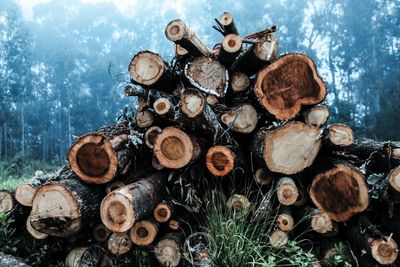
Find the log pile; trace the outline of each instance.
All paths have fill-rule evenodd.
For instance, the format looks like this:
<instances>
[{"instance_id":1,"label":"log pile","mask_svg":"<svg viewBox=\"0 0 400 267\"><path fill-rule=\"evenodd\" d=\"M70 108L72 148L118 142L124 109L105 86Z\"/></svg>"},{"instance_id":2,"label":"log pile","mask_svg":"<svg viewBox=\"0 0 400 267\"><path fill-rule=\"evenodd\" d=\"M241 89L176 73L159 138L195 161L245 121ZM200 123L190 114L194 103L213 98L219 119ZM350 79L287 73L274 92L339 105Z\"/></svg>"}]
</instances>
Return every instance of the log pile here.
<instances>
[{"instance_id":1,"label":"log pile","mask_svg":"<svg viewBox=\"0 0 400 267\"><path fill-rule=\"evenodd\" d=\"M297 227L306 229L315 245L315 255L322 261L330 250L321 244L327 239L347 241L359 261L372 266L379 264L394 264L397 260L400 237L399 197L400 193L400 143L357 139L349 126L338 123L327 125L329 106L321 104L327 95L327 88L311 58L306 55L294 53L279 56L275 27L241 38L231 15L225 12L217 21L216 29L222 33L220 42L211 50L183 20L173 20L165 27L165 35L174 45L175 59L170 63L165 62L160 55L150 51L141 51L134 55L129 65L130 81L126 84L124 94L137 98L138 106L133 115L124 114L123 119L116 125L107 126L78 138L67 154L69 165L54 174L37 173L34 178L20 185L15 192L0 191L0 210L9 211L20 205L29 207L26 224L29 233L36 239L51 237L76 239L75 247L70 249L66 262L66 266L75 266L85 254L90 246L98 246L97 254L102 253L101 261L122 255L133 249L152 250L161 266L177 266L181 260L185 239L194 231L201 229L197 218L206 204L212 188L211 181L219 181L223 185L217 192L226 206L238 213L250 206L256 207L256 213L265 212L261 199L271 192L276 200L273 206L277 209L276 226L270 234L269 241L273 247L280 250L293 237ZM257 192L248 196L243 195L248 191Z\"/></svg>"}]
</instances>

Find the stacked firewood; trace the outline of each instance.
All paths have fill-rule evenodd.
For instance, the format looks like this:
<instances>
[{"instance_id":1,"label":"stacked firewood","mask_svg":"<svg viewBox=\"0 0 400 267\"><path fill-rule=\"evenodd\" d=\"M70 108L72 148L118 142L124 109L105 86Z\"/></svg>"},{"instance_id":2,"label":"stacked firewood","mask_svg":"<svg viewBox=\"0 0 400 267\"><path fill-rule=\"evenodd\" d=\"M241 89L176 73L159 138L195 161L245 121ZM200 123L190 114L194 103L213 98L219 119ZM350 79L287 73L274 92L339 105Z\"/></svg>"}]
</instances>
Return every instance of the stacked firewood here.
<instances>
[{"instance_id":1,"label":"stacked firewood","mask_svg":"<svg viewBox=\"0 0 400 267\"><path fill-rule=\"evenodd\" d=\"M133 249L151 249L162 266L177 266L180 262L185 239L199 227L198 214L207 202L207 196L216 191L228 208L242 210L251 205L258 214L266 211L265 205L275 205L273 201L265 202L266 197L276 198L279 211L276 220L276 230L270 234L270 243L280 249L291 238L294 225L312 230L307 233L311 240L317 240L313 247L317 258L321 260L332 254L338 241L345 240L364 266L392 264L397 260L400 235L400 218L397 210L400 192L400 142L381 142L355 138L351 127L336 122L325 126L329 116L328 106L321 104L327 95L327 89L312 60L304 54L289 54L278 56L278 46L274 27L241 38L231 14L224 13L213 27L222 34L220 42L211 49L181 20L172 20L165 28L165 36L174 43L175 57L169 64L159 55L150 51L139 51L129 63L130 82L125 85L125 95L137 97L138 106L134 113L124 112L120 122L80 137L70 149L67 156L70 165L53 174L36 173L34 178L18 186L15 192L1 192L1 209L8 211L18 204L32 208L26 218L26 228L34 238L43 239L49 236L73 239L76 247L70 251L66 260L66 266L75 266L84 258L110 267L114 255L122 255ZM210 183L218 179L222 185L215 190ZM92 257L84 256L89 250ZM247 195L248 190L257 193Z\"/></svg>"}]
</instances>

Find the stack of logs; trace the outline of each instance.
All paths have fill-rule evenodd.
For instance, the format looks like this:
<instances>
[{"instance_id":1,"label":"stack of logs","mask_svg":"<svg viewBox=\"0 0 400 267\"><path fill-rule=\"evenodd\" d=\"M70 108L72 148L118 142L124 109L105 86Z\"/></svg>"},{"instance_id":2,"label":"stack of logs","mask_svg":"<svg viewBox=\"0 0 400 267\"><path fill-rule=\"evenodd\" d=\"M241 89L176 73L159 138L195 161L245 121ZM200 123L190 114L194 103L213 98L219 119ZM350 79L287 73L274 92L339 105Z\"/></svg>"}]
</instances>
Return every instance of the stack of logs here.
<instances>
[{"instance_id":1,"label":"stack of logs","mask_svg":"<svg viewBox=\"0 0 400 267\"><path fill-rule=\"evenodd\" d=\"M321 104L327 93L326 85L318 74L315 64L307 55L294 53L278 56L278 46L274 27L244 37L240 36L231 14L224 13L213 27L223 35L219 43L211 50L181 19L173 20L165 27L165 35L174 45L176 57L168 64L156 53L149 51L139 51L129 63L130 82L125 85L125 95L137 97L138 107L132 116L125 113L119 123L79 137L67 154L69 165L54 174L36 173L34 178L18 186L15 192L1 192L0 201L2 211L13 210L17 204L32 208L26 218L26 228L34 238L43 239L49 236L73 239L78 246L67 255L66 266L75 266L85 257L109 267L114 255L122 255L132 249L151 249L162 266L177 266L181 260L182 249L185 239L198 228L198 216L207 201L206 196L213 190L211 181L219 180L222 185L217 190L229 209L242 209L252 205L260 213L260 201L271 194L279 204L275 230L270 234L270 243L280 249L296 232L295 226L306 230L316 256L321 261L333 253L338 241L346 241L358 259L360 266L394 264L397 260L400 237L400 216L398 210L400 191L400 143L356 139L348 126L336 122L325 127L329 114L328 106ZM245 196L249 190L258 193ZM89 251L93 257L84 256Z\"/></svg>"}]
</instances>

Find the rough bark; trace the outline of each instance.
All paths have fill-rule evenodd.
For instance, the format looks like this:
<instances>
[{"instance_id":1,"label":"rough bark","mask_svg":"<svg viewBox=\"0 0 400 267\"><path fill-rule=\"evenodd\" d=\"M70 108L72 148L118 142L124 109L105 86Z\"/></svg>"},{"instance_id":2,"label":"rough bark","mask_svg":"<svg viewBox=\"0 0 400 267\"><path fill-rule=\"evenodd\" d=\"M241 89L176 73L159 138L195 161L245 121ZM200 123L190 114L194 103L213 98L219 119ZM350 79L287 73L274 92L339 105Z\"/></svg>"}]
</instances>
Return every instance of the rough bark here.
<instances>
[{"instance_id":1,"label":"rough bark","mask_svg":"<svg viewBox=\"0 0 400 267\"><path fill-rule=\"evenodd\" d=\"M261 105L270 113L278 119L292 119L300 112L302 105L310 105L319 103L326 97L327 91L325 84L318 74L315 66L312 60L304 54L288 54L283 56L258 73L254 88L254 91Z\"/></svg>"},{"instance_id":2,"label":"rough bark","mask_svg":"<svg viewBox=\"0 0 400 267\"><path fill-rule=\"evenodd\" d=\"M165 187L167 175L166 173L158 173L142 179L110 193L105 197L101 203L100 212L102 222L107 228L114 232L123 232L127 231L138 221L143 219L152 214L154 208L162 199L165 192Z\"/></svg>"},{"instance_id":3,"label":"rough bark","mask_svg":"<svg viewBox=\"0 0 400 267\"><path fill-rule=\"evenodd\" d=\"M30 216L30 223L35 230L52 236L63 237L67 237L76 233L98 216L98 212L101 200L104 195L104 189L97 186L87 184L82 181L66 167L64 170L60 171L56 181L47 183L40 187L35 194L32 205L32 210Z\"/></svg>"},{"instance_id":4,"label":"rough bark","mask_svg":"<svg viewBox=\"0 0 400 267\"><path fill-rule=\"evenodd\" d=\"M89 183L102 184L110 181L118 175L123 175L127 173L131 164L131 160L133 156L133 150L128 148L128 136L130 132L129 128L123 124L116 124L118 125L109 126L101 128L98 132L86 134L78 139L68 152L68 160L72 170L75 173L83 180Z\"/></svg>"},{"instance_id":5,"label":"rough bark","mask_svg":"<svg viewBox=\"0 0 400 267\"><path fill-rule=\"evenodd\" d=\"M239 35L238 31L235 24L233 17L230 13L226 12L225 12L218 18L217 22L218 24L221 28L221 33L225 36L230 34L234 34Z\"/></svg>"}]
</instances>

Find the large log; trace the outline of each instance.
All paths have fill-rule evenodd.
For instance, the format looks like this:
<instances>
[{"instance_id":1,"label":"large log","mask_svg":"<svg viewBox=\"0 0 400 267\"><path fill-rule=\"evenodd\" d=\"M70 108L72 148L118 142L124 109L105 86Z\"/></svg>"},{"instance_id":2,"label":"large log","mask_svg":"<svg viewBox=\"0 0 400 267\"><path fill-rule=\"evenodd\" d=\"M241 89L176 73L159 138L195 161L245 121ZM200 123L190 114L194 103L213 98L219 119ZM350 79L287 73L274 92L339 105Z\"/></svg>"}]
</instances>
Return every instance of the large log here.
<instances>
[{"instance_id":1,"label":"large log","mask_svg":"<svg viewBox=\"0 0 400 267\"><path fill-rule=\"evenodd\" d=\"M127 231L138 221L143 219L152 214L154 208L163 198L167 177L167 173L158 173L121 188L110 193L105 197L101 203L100 212L102 222L107 228L114 232L123 232Z\"/></svg>"},{"instance_id":2,"label":"large log","mask_svg":"<svg viewBox=\"0 0 400 267\"><path fill-rule=\"evenodd\" d=\"M127 173L131 164L131 160L133 156L133 150L128 148L128 146L130 129L125 124L116 124L118 125L109 126L101 128L98 132L86 134L78 139L68 152L68 158L72 171L78 175L83 180L89 183L102 184L111 181L116 175L123 175Z\"/></svg>"},{"instance_id":3,"label":"large log","mask_svg":"<svg viewBox=\"0 0 400 267\"><path fill-rule=\"evenodd\" d=\"M313 202L320 210L325 212L334 220L339 222L346 221L354 214L364 211L369 205L368 187L362 174L354 167L348 164L338 163L334 163L325 171L316 175L310 189L310 196Z\"/></svg>"},{"instance_id":4,"label":"large log","mask_svg":"<svg viewBox=\"0 0 400 267\"><path fill-rule=\"evenodd\" d=\"M187 63L185 67L185 75L189 80L193 86L206 93L212 94L218 97L223 97L226 93L228 85L228 73L224 65L223 65L218 61L209 57L199 57Z\"/></svg>"},{"instance_id":5,"label":"large log","mask_svg":"<svg viewBox=\"0 0 400 267\"><path fill-rule=\"evenodd\" d=\"M254 88L254 91L259 101L264 108L278 119L293 119L300 111L302 105L307 105L316 104L322 101L326 96L327 92L325 84L318 74L315 66L312 60L304 54L289 54L283 56L258 73Z\"/></svg>"},{"instance_id":6,"label":"large log","mask_svg":"<svg viewBox=\"0 0 400 267\"><path fill-rule=\"evenodd\" d=\"M289 175L300 172L311 165L319 152L321 145L321 134L318 128L299 122L294 122L277 128L272 130L268 130L263 128L256 132L250 150L254 155L263 160L264 160L269 170Z\"/></svg>"},{"instance_id":7,"label":"large log","mask_svg":"<svg viewBox=\"0 0 400 267\"><path fill-rule=\"evenodd\" d=\"M175 19L168 23L165 29L165 34L168 39L188 51L189 54L194 57L202 56L206 56L210 54L210 51L203 41L180 19Z\"/></svg>"},{"instance_id":8,"label":"large log","mask_svg":"<svg viewBox=\"0 0 400 267\"><path fill-rule=\"evenodd\" d=\"M98 212L101 200L104 195L104 189L97 186L87 184L80 180L70 169L64 168L58 175L57 180L45 184L38 189L33 200L31 213L29 217L30 223L35 230L52 236L63 237L68 237L76 233L94 220L98 216Z\"/></svg>"},{"instance_id":9,"label":"large log","mask_svg":"<svg viewBox=\"0 0 400 267\"><path fill-rule=\"evenodd\" d=\"M41 171L36 171L34 177L29 180L18 185L15 192L15 198L19 204L26 206L31 207L32 205L33 198L38 188L45 183L51 180L56 174L52 173L50 173L46 174Z\"/></svg>"},{"instance_id":10,"label":"large log","mask_svg":"<svg viewBox=\"0 0 400 267\"><path fill-rule=\"evenodd\" d=\"M229 111L226 112L221 115L221 122L227 126L228 126L230 130L237 132L246 134L252 132L256 128L258 120L258 115L256 109L252 105L248 103L244 103L234 107Z\"/></svg>"}]
</instances>

